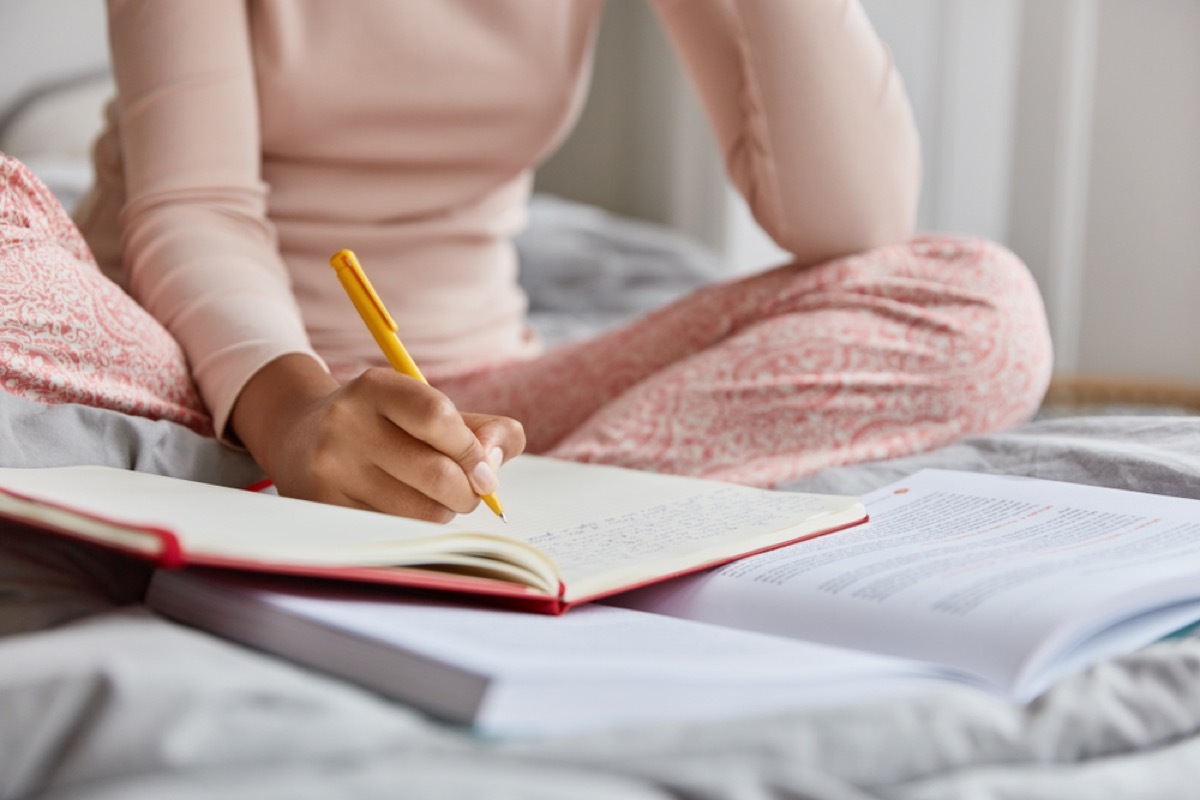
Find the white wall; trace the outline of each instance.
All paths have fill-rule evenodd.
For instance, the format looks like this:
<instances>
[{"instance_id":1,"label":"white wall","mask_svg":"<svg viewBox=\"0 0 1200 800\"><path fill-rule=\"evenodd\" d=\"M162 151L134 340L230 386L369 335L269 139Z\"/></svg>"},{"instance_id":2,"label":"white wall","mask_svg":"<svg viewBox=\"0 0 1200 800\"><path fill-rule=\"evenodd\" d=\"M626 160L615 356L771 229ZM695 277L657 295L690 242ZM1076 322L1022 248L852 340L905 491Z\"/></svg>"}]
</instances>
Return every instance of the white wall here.
<instances>
[{"instance_id":1,"label":"white wall","mask_svg":"<svg viewBox=\"0 0 1200 800\"><path fill-rule=\"evenodd\" d=\"M1076 370L1082 307L1081 291L1089 194L1097 31L1100 10L1096 0L1058 0L1052 3L1027 3L1021 43L1022 54L1019 84L1019 111L1013 140L1014 166L1010 228L1005 242L1024 258L1041 286L1051 324L1058 370Z\"/></svg>"},{"instance_id":2,"label":"white wall","mask_svg":"<svg viewBox=\"0 0 1200 800\"><path fill-rule=\"evenodd\" d=\"M108 59L103 0L0 0L0 108L4 108L48 79L56 79L84 74L105 68Z\"/></svg>"},{"instance_id":3,"label":"white wall","mask_svg":"<svg viewBox=\"0 0 1200 800\"><path fill-rule=\"evenodd\" d=\"M1088 201L1083 245L1085 266L1081 282L1081 310L1077 369L1086 372L1112 372L1200 382L1200 3L1195 0L1105 0L1100 3Z\"/></svg>"},{"instance_id":4,"label":"white wall","mask_svg":"<svg viewBox=\"0 0 1200 800\"><path fill-rule=\"evenodd\" d=\"M1200 383L1200 317L1194 310L1200 294L1200 7L1194 0L1061 0L1041 4L1027 3L1015 163L1010 245L1027 260L1042 286L1051 319L1059 371Z\"/></svg>"}]
</instances>

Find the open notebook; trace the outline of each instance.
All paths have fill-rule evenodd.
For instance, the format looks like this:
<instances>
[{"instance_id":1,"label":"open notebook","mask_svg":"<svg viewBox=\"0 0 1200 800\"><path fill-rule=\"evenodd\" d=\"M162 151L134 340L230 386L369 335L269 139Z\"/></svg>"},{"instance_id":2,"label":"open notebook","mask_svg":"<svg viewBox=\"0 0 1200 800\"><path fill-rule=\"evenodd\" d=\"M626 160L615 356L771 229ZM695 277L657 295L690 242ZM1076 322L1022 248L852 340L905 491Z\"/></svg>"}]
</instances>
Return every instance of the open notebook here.
<instances>
[{"instance_id":1,"label":"open notebook","mask_svg":"<svg viewBox=\"0 0 1200 800\"><path fill-rule=\"evenodd\" d=\"M111 468L0 469L0 516L143 556L167 567L194 565L323 577L451 591L558 614L573 605L862 522L866 513L858 498L768 491L710 481L523 456L504 467L501 486L510 522L504 524L483 507L445 526L374 513Z\"/></svg>"}]
</instances>

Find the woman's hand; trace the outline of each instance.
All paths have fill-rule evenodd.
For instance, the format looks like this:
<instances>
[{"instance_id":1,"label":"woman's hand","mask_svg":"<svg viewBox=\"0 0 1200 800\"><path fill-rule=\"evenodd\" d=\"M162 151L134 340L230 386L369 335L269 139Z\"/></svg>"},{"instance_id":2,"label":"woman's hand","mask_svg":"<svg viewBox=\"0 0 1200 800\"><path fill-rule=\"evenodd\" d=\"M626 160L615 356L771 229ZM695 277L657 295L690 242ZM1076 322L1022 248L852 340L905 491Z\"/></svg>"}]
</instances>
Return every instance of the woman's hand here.
<instances>
[{"instance_id":1,"label":"woman's hand","mask_svg":"<svg viewBox=\"0 0 1200 800\"><path fill-rule=\"evenodd\" d=\"M525 449L522 424L506 417L460 413L444 394L425 384L386 368L373 368L341 386L308 356L292 355L275 360L254 375L240 395L231 416L233 429L284 495L440 522L475 509L480 495L497 490L497 468Z\"/></svg>"}]
</instances>

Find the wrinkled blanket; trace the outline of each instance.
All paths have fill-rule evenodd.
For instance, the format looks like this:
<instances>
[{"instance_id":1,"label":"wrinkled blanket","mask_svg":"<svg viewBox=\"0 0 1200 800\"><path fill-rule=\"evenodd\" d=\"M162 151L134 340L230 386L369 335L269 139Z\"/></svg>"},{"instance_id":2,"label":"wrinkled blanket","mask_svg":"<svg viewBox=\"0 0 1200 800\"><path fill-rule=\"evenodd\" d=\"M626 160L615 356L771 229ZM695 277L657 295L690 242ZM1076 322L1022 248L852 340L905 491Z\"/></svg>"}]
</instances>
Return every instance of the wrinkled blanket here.
<instances>
[{"instance_id":1,"label":"wrinkled blanket","mask_svg":"<svg viewBox=\"0 0 1200 800\"><path fill-rule=\"evenodd\" d=\"M1017 705L962 688L717 724L672 724L543 741L482 741L361 689L161 619L138 605L149 568L120 556L0 525L0 798L102 799L313 798L784 798L933 800L1070 798L1158 800L1200 797L1200 638L1163 642L1063 681L1030 705ZM861 494L924 466L1025 475L1192 497L1200 497L1200 419L1180 416L1094 416L1044 420L914 457L825 471L786 488ZM534 227L519 243L536 324L549 341L562 341L616 323L633 311L668 300L721 272L710 255L665 241L661 233L549 201L535 206ZM78 406L43 406L0 393L0 466L107 464L232 485L247 485L259 476L250 459L178 426ZM588 308L571 305L585 294Z\"/></svg>"},{"instance_id":2,"label":"wrinkled blanket","mask_svg":"<svg viewBox=\"0 0 1200 800\"><path fill-rule=\"evenodd\" d=\"M1200 795L1195 779L1200 754L1200 639L1163 642L1062 682L1037 701L1024 707L961 688L730 723L672 725L541 741L484 742L363 690L158 618L134 603L145 578L141 565L80 545L48 544L9 528L0 530L0 646L0 797L77 798L583 797L794 798L1180 798ZM860 493L925 465L1030 475L1188 496L1200 496L1200 420L1187 417L1096 417L1043 420L1011 432L982 436L923 456L825 471L791 488ZM249 461L181 428L78 407L45 407L0 395L0 416L18 431L40 431L39 447L4 451L5 465L62 462L84 441L112 439L124 446L95 448L95 460L236 483L255 472Z\"/></svg>"}]
</instances>

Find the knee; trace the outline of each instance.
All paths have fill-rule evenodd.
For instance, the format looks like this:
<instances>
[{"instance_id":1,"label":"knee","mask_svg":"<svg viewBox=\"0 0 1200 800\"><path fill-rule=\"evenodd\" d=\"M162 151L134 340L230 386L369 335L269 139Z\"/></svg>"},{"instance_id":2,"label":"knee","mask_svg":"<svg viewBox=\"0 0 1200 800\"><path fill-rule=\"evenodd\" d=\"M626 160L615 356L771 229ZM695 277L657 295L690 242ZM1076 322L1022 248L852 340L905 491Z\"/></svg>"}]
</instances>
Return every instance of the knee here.
<instances>
[{"instance_id":1,"label":"knee","mask_svg":"<svg viewBox=\"0 0 1200 800\"><path fill-rule=\"evenodd\" d=\"M926 236L909 243L916 259L937 266L941 280L972 299L959 307L954 346L958 368L955 383L969 391L954 390L958 397L973 409L959 409L967 417L976 417L976 428L992 430L1026 422L1037 411L1048 387L1053 367L1053 348L1041 292L1024 262L1008 248L986 239L970 237Z\"/></svg>"},{"instance_id":2,"label":"knee","mask_svg":"<svg viewBox=\"0 0 1200 800\"><path fill-rule=\"evenodd\" d=\"M977 296L978 300L1008 313L1019 312L1044 320L1045 311L1037 284L1023 260L1005 246L981 237L938 235L923 235L902 246L920 271L925 270L937 281L951 287L959 287Z\"/></svg>"}]
</instances>

